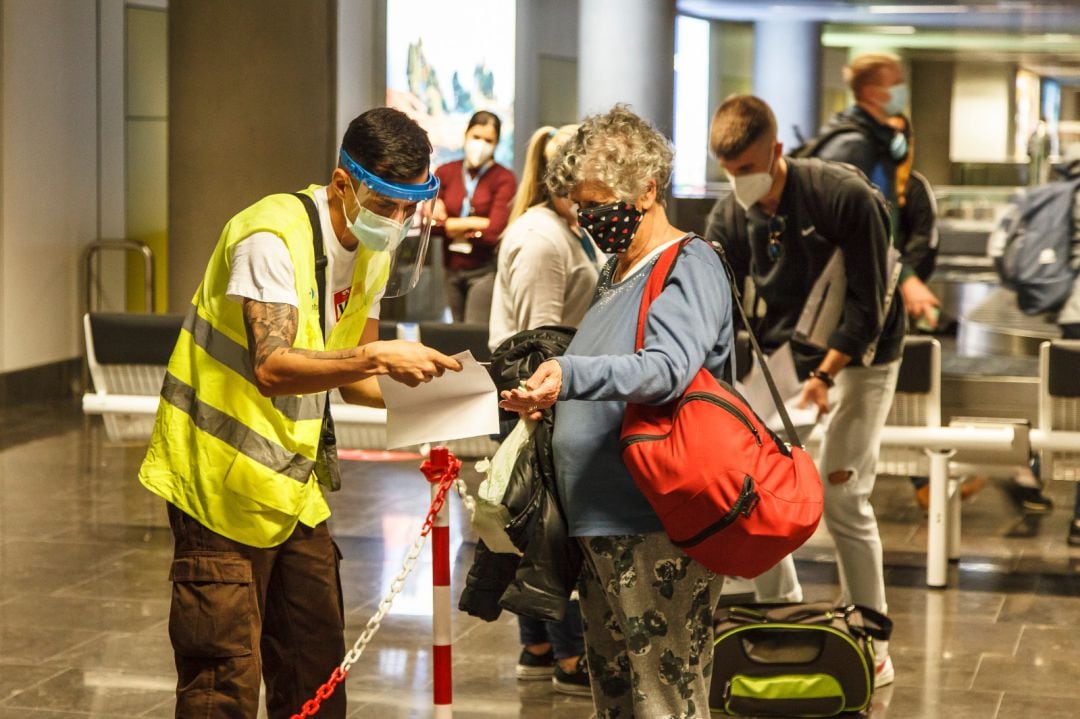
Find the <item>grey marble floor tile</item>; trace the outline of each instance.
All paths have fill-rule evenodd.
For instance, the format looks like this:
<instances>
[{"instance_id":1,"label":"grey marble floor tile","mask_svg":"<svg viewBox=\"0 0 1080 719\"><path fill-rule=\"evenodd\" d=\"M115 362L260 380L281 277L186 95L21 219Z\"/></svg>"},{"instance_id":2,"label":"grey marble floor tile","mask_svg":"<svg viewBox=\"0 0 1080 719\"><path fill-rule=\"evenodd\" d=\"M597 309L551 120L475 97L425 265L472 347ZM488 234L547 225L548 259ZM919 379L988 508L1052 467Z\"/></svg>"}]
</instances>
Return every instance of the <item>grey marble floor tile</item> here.
<instances>
[{"instance_id":1,"label":"grey marble floor tile","mask_svg":"<svg viewBox=\"0 0 1080 719\"><path fill-rule=\"evenodd\" d=\"M10 626L0 625L0 664L39 664L59 654L71 652L81 645L102 637L102 632L74 629L62 629L14 624Z\"/></svg>"},{"instance_id":2,"label":"grey marble floor tile","mask_svg":"<svg viewBox=\"0 0 1080 719\"><path fill-rule=\"evenodd\" d=\"M72 648L51 656L48 662L89 671L93 670L161 677L171 682L175 682L175 667L172 648L166 630L154 628L139 633L119 632L106 632L100 633Z\"/></svg>"},{"instance_id":3,"label":"grey marble floor tile","mask_svg":"<svg viewBox=\"0 0 1080 719\"><path fill-rule=\"evenodd\" d=\"M1079 715L1077 698L1050 697L1006 691L1004 695L1001 705L995 719L1027 719L1033 717L1040 719L1074 719Z\"/></svg>"},{"instance_id":4,"label":"grey marble floor tile","mask_svg":"<svg viewBox=\"0 0 1080 719\"><path fill-rule=\"evenodd\" d=\"M79 598L47 596L39 597L19 596L0 605L0 626L16 626L113 631L125 630L138 631L161 623L168 618L168 602L159 600L103 600L91 602Z\"/></svg>"},{"instance_id":5,"label":"grey marble floor tile","mask_svg":"<svg viewBox=\"0 0 1080 719\"><path fill-rule=\"evenodd\" d=\"M6 708L19 707L68 711L82 711L103 716L136 716L160 704L172 694L174 682L160 677L95 670L68 669L13 695L2 704Z\"/></svg>"},{"instance_id":6,"label":"grey marble floor tile","mask_svg":"<svg viewBox=\"0 0 1080 719\"><path fill-rule=\"evenodd\" d=\"M1072 661L1080 665L1080 627L1072 626L1050 626L1024 625L1016 654L1016 656L1033 662L1054 661Z\"/></svg>"},{"instance_id":7,"label":"grey marble floor tile","mask_svg":"<svg viewBox=\"0 0 1080 719\"><path fill-rule=\"evenodd\" d=\"M1000 622L1077 627L1080 626L1080 597L1052 596L1033 594L1014 594L1007 597L999 617Z\"/></svg>"},{"instance_id":8,"label":"grey marble floor tile","mask_svg":"<svg viewBox=\"0 0 1080 719\"><path fill-rule=\"evenodd\" d=\"M1063 660L1054 660L1034 662L1027 658L985 656L979 666L973 684L975 690L1015 692L1040 696L1069 697L1080 699L1080 682L1077 682L1077 668L1074 662Z\"/></svg>"},{"instance_id":9,"label":"grey marble floor tile","mask_svg":"<svg viewBox=\"0 0 1080 719\"><path fill-rule=\"evenodd\" d=\"M5 705L7 701L16 695L29 689L37 684L64 672L63 668L34 665L18 664L5 664L0 666L0 706Z\"/></svg>"},{"instance_id":10,"label":"grey marble floor tile","mask_svg":"<svg viewBox=\"0 0 1080 719\"><path fill-rule=\"evenodd\" d=\"M894 625L891 643L922 650L928 655L947 654L991 654L1008 657L1012 657L1019 642L1022 626L1016 624L989 624L985 622L954 619L939 615L901 614L891 613Z\"/></svg>"},{"instance_id":11,"label":"grey marble floor tile","mask_svg":"<svg viewBox=\"0 0 1080 719\"><path fill-rule=\"evenodd\" d=\"M899 686L892 686L884 689L873 701L873 708L870 714L871 719L994 719L1002 697L1002 691L970 691Z\"/></svg>"}]
</instances>

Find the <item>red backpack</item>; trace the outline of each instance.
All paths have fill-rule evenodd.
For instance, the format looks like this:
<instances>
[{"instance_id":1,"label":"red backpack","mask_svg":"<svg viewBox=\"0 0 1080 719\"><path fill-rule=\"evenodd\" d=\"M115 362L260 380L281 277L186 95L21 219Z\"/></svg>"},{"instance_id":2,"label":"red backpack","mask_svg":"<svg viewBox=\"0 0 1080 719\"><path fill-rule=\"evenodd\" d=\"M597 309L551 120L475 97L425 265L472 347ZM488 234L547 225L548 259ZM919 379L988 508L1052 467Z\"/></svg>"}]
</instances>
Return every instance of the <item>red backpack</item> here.
<instances>
[{"instance_id":1,"label":"red backpack","mask_svg":"<svg viewBox=\"0 0 1080 719\"><path fill-rule=\"evenodd\" d=\"M816 467L799 442L764 362L761 350L751 332L751 341L791 440L788 446L768 428L733 388L702 367L679 399L661 406L627 405L621 432L622 459L639 488L660 519L671 541L688 555L716 573L751 578L763 573L805 542L815 531L823 510L823 489ZM642 349L649 305L660 295L680 253L688 239L663 251L650 273L638 316L636 348ZM723 251L719 252L745 325L749 327Z\"/></svg>"}]
</instances>

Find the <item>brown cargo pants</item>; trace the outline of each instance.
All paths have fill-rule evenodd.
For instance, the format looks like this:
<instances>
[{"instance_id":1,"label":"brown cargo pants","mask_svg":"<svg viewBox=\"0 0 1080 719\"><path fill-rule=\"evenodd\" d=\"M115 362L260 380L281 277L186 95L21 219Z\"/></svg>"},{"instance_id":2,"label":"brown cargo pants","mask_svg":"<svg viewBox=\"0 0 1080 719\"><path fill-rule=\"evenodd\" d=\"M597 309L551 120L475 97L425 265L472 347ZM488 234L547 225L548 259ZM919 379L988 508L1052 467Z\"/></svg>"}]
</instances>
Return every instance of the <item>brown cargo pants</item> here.
<instances>
[{"instance_id":1,"label":"brown cargo pants","mask_svg":"<svg viewBox=\"0 0 1080 719\"><path fill-rule=\"evenodd\" d=\"M173 588L169 628L178 673L176 715L177 719L254 719L258 713L260 679L265 681L269 719L287 719L299 711L345 656L343 606L339 572L340 554L324 521L314 528L299 525L282 545L265 549L244 545L213 532L170 504L167 509L175 542L171 577ZM319 712L320 719L341 719L346 713L345 686L341 684Z\"/></svg>"}]
</instances>

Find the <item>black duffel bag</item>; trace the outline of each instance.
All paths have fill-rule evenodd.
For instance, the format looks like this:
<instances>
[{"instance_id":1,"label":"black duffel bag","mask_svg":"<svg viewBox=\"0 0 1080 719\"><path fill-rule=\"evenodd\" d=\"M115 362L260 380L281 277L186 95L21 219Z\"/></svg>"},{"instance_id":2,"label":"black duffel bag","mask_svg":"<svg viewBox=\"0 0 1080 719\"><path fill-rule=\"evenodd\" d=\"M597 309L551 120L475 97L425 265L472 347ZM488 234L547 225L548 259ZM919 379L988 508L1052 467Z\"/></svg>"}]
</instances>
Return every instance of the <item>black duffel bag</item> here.
<instances>
[{"instance_id":1,"label":"black duffel bag","mask_svg":"<svg viewBox=\"0 0 1080 719\"><path fill-rule=\"evenodd\" d=\"M710 707L714 713L734 716L826 717L853 712L862 712L868 707L874 688L875 667L874 640L886 641L891 633L892 621L876 611L856 606L837 606L824 602L804 604L758 604L720 608L715 618L715 645Z\"/></svg>"}]
</instances>

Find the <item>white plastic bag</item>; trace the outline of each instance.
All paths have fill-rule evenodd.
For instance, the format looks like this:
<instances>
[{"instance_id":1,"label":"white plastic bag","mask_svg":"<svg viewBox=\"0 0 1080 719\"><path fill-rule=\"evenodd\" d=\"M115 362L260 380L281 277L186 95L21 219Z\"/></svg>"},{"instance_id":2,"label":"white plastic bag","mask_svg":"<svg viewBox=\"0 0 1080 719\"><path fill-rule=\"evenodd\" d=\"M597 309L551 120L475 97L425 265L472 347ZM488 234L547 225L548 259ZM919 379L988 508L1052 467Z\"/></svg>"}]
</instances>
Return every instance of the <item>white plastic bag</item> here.
<instances>
[{"instance_id":1,"label":"white plastic bag","mask_svg":"<svg viewBox=\"0 0 1080 719\"><path fill-rule=\"evenodd\" d=\"M514 467L523 448L528 444L537 423L531 420L519 420L491 459L477 464L476 468L486 476L479 486L475 512L472 519L473 528L491 551L498 553L511 553L521 555L504 530L511 520L508 510L501 503L509 484Z\"/></svg>"}]
</instances>

